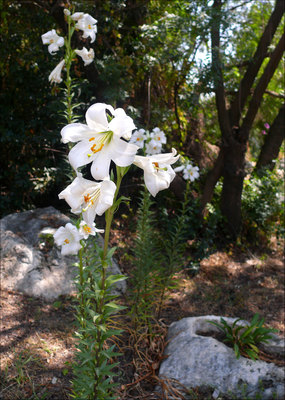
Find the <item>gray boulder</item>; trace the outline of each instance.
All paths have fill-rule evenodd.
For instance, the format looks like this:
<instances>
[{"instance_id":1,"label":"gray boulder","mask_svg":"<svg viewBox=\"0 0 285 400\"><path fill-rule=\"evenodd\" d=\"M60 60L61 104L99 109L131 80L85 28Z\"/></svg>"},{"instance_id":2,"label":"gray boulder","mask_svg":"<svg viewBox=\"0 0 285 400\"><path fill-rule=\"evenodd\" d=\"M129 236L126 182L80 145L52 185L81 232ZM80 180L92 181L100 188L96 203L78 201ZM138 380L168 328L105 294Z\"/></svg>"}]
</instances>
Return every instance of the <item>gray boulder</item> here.
<instances>
[{"instance_id":1,"label":"gray boulder","mask_svg":"<svg viewBox=\"0 0 285 400\"><path fill-rule=\"evenodd\" d=\"M73 281L76 272L76 268L73 264L77 261L77 256L62 256L59 248L50 244L49 237L61 226L65 225L70 219L52 207L37 209L24 212L11 214L6 216L0 221L1 249L1 263L0 276L2 288L19 291L31 296L40 297L48 301L54 300L61 295L69 295L75 292L75 287ZM125 280L117 283L114 293L121 294L126 290L126 285ZM121 274L120 269L113 258L109 273L116 274ZM102 237L98 239L102 242Z\"/></svg>"},{"instance_id":2,"label":"gray boulder","mask_svg":"<svg viewBox=\"0 0 285 400\"><path fill-rule=\"evenodd\" d=\"M166 358L160 366L159 377L163 379L174 379L189 389L200 387L213 389L213 398L217 398L220 394L239 399L260 397L264 400L269 399L284 399L284 369L273 364L262 361L253 361L244 357L236 358L233 350L210 335L214 332L219 332L219 329L206 321L220 322L220 316L203 316L186 318L171 324L168 333L168 344L165 351ZM284 340L275 335L274 340L267 346L267 350L272 350L272 354L284 354ZM231 325L235 319L223 317ZM247 321L240 321L241 325Z\"/></svg>"}]
</instances>

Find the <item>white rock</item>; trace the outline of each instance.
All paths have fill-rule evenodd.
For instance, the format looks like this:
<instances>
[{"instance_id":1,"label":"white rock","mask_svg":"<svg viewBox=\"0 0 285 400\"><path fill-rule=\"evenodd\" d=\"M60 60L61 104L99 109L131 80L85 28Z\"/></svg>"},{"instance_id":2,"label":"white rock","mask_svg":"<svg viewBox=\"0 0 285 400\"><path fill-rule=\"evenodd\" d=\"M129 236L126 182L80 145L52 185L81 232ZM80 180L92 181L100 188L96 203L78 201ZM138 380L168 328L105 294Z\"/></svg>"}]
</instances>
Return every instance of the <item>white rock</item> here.
<instances>
[{"instance_id":1,"label":"white rock","mask_svg":"<svg viewBox=\"0 0 285 400\"><path fill-rule=\"evenodd\" d=\"M206 321L220 322L220 317L216 316L204 316L200 317L192 317L183 319L170 325L168 336L169 343L165 351L166 359L161 363L159 374L160 379L165 377L175 379L188 388L207 387L218 390L221 395L231 395L237 398L256 398L255 396L260 395L263 400L270 399L284 399L284 369L272 363L267 363L263 361L253 361L244 357L236 358L233 350L212 337L202 336L214 331L219 332L217 328ZM236 318L224 318L228 323L232 323ZM281 349L281 338L276 345ZM284 340L283 342L283 353L284 351ZM274 347L274 340L271 345Z\"/></svg>"},{"instance_id":2,"label":"white rock","mask_svg":"<svg viewBox=\"0 0 285 400\"><path fill-rule=\"evenodd\" d=\"M68 295L75 292L75 287L73 282L73 278L76 273L76 268L72 265L77 261L77 257L69 256L62 256L59 248L55 246L46 246L45 241L40 235L53 234L57 228L70 222L69 218L52 207L45 208L7 215L0 221L1 247L1 265L0 276L2 288L19 291L31 296L40 297L48 301L52 301L62 295ZM123 293L126 289L126 282L122 281L117 283L114 293L119 294ZM111 267L109 273L120 274L120 270L113 258Z\"/></svg>"}]
</instances>

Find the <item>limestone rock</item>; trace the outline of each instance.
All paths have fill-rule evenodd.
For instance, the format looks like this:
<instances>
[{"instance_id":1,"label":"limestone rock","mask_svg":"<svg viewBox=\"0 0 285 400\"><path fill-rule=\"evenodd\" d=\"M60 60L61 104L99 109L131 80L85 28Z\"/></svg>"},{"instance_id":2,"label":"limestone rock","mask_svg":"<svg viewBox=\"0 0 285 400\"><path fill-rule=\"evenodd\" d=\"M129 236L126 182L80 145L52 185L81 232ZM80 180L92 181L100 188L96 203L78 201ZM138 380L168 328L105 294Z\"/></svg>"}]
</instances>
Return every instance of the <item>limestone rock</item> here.
<instances>
[{"instance_id":1,"label":"limestone rock","mask_svg":"<svg viewBox=\"0 0 285 400\"><path fill-rule=\"evenodd\" d=\"M203 316L186 318L170 325L168 336L169 343L165 351L166 359L161 363L159 374L160 378L173 378L189 389L197 387L207 387L218 393L236 398L256 398L259 394L263 400L275 398L276 399L284 399L284 369L273 364L262 361L253 361L244 357L236 358L233 350L211 336L204 336L214 331L219 332L218 328L206 321L220 322L220 316ZM275 338L266 349L273 348L273 354L284 350L284 341ZM223 317L229 323L233 323L235 319Z\"/></svg>"},{"instance_id":2,"label":"limestone rock","mask_svg":"<svg viewBox=\"0 0 285 400\"><path fill-rule=\"evenodd\" d=\"M1 265L0 276L2 288L13 290L17 290L31 296L40 297L48 301L52 301L61 295L68 295L74 293L75 289L73 279L77 269L73 265L78 259L74 256L62 256L59 248L55 246L49 246L47 242L42 238L48 234L52 234L60 227L70 222L69 218L52 207L45 208L7 215L0 221L1 229ZM125 280L117 283L115 293L120 294L124 292L126 288ZM120 274L120 270L113 258L110 273Z\"/></svg>"}]
</instances>

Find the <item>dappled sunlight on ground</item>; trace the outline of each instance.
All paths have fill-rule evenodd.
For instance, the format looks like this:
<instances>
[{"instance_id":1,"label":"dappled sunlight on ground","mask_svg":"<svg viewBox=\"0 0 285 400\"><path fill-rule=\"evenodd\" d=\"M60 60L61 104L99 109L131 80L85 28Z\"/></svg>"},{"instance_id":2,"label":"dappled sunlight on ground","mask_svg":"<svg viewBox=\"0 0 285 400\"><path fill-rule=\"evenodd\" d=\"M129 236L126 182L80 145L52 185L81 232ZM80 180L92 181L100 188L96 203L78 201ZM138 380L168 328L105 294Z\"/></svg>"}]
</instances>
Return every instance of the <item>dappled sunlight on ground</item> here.
<instances>
[{"instance_id":1,"label":"dappled sunlight on ground","mask_svg":"<svg viewBox=\"0 0 285 400\"><path fill-rule=\"evenodd\" d=\"M123 354L120 358L120 371L123 382L120 387L120 398L125 400L137 396L147 396L139 398L157 399L152 390L158 381L157 375L165 344L167 329L170 323L185 317L207 315L211 314L250 320L256 312L265 318L266 325L277 329L282 336L285 332L284 317L284 276L283 253L280 249L261 254L249 252L216 252L201 262L199 273L192 277L184 269L175 275L177 286L168 294L159 320L154 327L159 334L154 338L146 337L144 331L135 332L127 315L120 322L125 330L124 335L118 339L118 348ZM59 400L67 400L72 376L70 364L73 358L75 350L73 304L72 297L62 297L51 304L11 291L2 291L1 304L2 327L0 336L1 352L1 380L0 395L2 400L20 400L32 398L36 395L40 398ZM131 265L123 247L119 246L118 260L123 272L128 275L132 274ZM115 245L117 240L130 247L129 238L122 238L119 232L113 239ZM122 305L127 299L121 298ZM133 397L128 397L131 392Z\"/></svg>"}]
</instances>

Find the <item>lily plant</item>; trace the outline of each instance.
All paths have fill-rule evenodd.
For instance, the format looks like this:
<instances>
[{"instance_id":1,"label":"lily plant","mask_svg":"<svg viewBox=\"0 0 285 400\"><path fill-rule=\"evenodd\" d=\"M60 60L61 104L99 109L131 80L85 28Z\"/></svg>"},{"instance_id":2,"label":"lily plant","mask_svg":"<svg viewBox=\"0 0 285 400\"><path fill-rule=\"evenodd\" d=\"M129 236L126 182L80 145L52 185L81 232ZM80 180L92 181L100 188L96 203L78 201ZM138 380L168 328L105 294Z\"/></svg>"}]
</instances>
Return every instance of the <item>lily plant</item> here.
<instances>
[{"instance_id":1,"label":"lily plant","mask_svg":"<svg viewBox=\"0 0 285 400\"><path fill-rule=\"evenodd\" d=\"M166 135L157 127L150 133L141 128L137 130L135 123L126 113L124 109L103 103L92 104L86 111L84 124L77 122L73 114L74 105L72 103L74 84L70 74L71 63L78 54L86 66L93 62L94 52L93 48L72 49L71 38L76 29L81 31L82 37L94 43L97 32L97 20L84 12L74 12L64 9L68 29L66 38L59 36L54 29L42 35L43 44L47 44L49 53L53 55L65 45L64 57L50 74L49 79L52 84L61 84L64 67L66 71L65 85L66 101L66 124L61 131L61 141L69 146L68 160L73 170L74 179L66 188L59 193L59 198L66 201L76 221L58 229L54 235L55 244L60 247L62 256L78 255L78 275L76 279L78 291L77 319L79 323L76 335L78 340L77 344L76 363L74 364L73 397L83 399L111 399L114 385L113 379L114 373L110 360L117 355L113 347L106 346L108 339L120 332L109 327L110 317L122 308L115 301L116 296L110 290L117 282L126 278L121 275L109 275L108 270L112 263L112 256L115 249L109 249L109 239L114 215L121 202L127 200L119 194L120 184L132 164L144 171L144 182L151 195L155 197L159 191L167 189L175 176L172 166L179 158L175 149L170 153L161 154L162 144L166 143ZM96 241L89 242L93 237L104 232L104 238L102 248ZM105 214L105 227L96 228L96 218ZM89 164L92 179L86 179L83 174L83 168ZM146 155L139 155L145 142Z\"/></svg>"}]
</instances>

